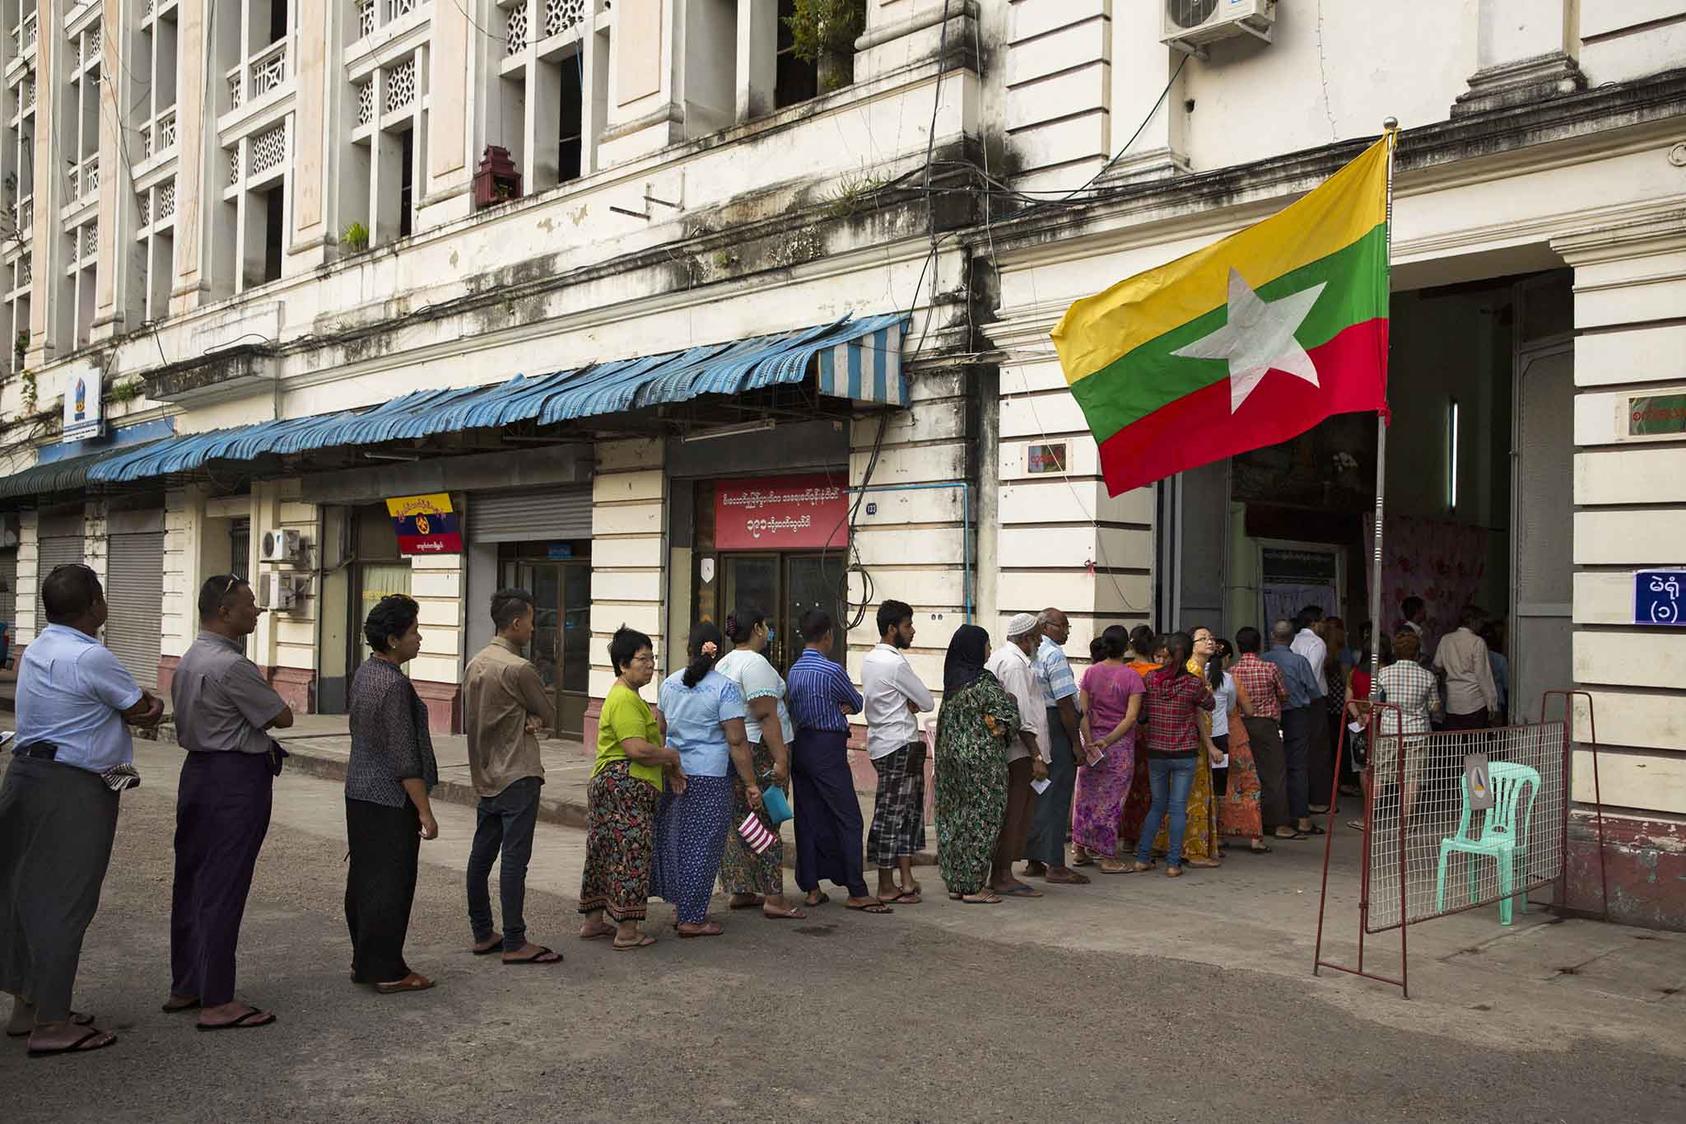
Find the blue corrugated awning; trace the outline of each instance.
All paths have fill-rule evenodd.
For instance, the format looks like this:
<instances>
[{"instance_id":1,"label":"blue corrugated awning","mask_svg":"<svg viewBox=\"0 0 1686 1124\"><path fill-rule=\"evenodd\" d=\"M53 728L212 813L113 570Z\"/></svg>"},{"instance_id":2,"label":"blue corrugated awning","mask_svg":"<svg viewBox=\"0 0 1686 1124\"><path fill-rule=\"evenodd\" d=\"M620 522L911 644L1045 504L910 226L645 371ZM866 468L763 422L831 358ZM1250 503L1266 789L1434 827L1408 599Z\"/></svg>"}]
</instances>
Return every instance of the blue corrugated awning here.
<instances>
[{"instance_id":1,"label":"blue corrugated awning","mask_svg":"<svg viewBox=\"0 0 1686 1124\"><path fill-rule=\"evenodd\" d=\"M870 404L903 407L909 399L899 356L908 318L897 313L860 319L845 318L831 324L653 356L613 361L537 376L520 375L494 386L417 391L371 409L275 421L181 437L108 457L88 468L89 482L116 483L193 470L216 460L251 460L265 454L293 454L337 446L364 446L479 428L499 428L519 422L550 424L690 401L706 395L733 396L780 385L799 384L814 372L820 393Z\"/></svg>"}]
</instances>

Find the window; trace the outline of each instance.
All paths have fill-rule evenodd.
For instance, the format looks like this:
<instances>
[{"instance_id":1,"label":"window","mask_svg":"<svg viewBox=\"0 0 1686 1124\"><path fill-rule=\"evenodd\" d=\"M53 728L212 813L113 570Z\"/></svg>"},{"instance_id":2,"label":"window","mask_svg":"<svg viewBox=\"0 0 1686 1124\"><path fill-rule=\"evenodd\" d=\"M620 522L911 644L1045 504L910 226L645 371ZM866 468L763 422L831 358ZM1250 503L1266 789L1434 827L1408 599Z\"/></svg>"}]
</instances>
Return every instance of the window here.
<instances>
[{"instance_id":1,"label":"window","mask_svg":"<svg viewBox=\"0 0 1686 1124\"><path fill-rule=\"evenodd\" d=\"M595 144L608 103L608 25L597 27L597 17L586 0L500 0L503 56L499 63L498 97L489 128L488 142L508 149L529 194L589 175L595 164Z\"/></svg>"},{"instance_id":2,"label":"window","mask_svg":"<svg viewBox=\"0 0 1686 1124\"><path fill-rule=\"evenodd\" d=\"M353 87L349 152L343 172L342 248L350 253L362 248L356 235L358 226L366 232L367 244L380 244L414 234L421 192L417 189L423 175L427 124L427 47L423 45L404 53L380 52L372 61L365 56L350 73ZM346 231L355 235L348 242Z\"/></svg>"},{"instance_id":3,"label":"window","mask_svg":"<svg viewBox=\"0 0 1686 1124\"><path fill-rule=\"evenodd\" d=\"M140 283L127 285L124 295L125 320L130 323L157 321L167 317L174 273L173 246L175 227L177 176L177 64L179 37L176 5L153 2L142 11L136 44L138 49L132 63L123 67L127 104L133 106L137 127L123 138L135 188L134 250L140 265Z\"/></svg>"},{"instance_id":4,"label":"window","mask_svg":"<svg viewBox=\"0 0 1686 1124\"><path fill-rule=\"evenodd\" d=\"M818 65L798 58L795 53L795 39L788 22L795 16L796 0L779 0L778 11L776 66L774 104L777 109L811 99L819 93Z\"/></svg>"},{"instance_id":5,"label":"window","mask_svg":"<svg viewBox=\"0 0 1686 1124\"><path fill-rule=\"evenodd\" d=\"M15 51L6 61L22 60L23 66L8 65L1 114L4 128L0 130L0 182L4 182L0 226L0 323L0 373L15 374L23 368L23 355L29 346L30 293L32 282L32 241L34 225L34 183L35 59L38 43L38 16L34 3L6 0L0 7L0 22L12 38Z\"/></svg>"},{"instance_id":6,"label":"window","mask_svg":"<svg viewBox=\"0 0 1686 1124\"><path fill-rule=\"evenodd\" d=\"M54 140L65 161L65 204L61 217L67 263L62 281L64 299L53 332L60 345L70 349L86 345L91 339L96 297L95 287L98 234L97 209L102 170L99 159L99 134L103 24L90 12L66 30L66 70L61 130Z\"/></svg>"},{"instance_id":7,"label":"window","mask_svg":"<svg viewBox=\"0 0 1686 1124\"><path fill-rule=\"evenodd\" d=\"M290 243L288 234L293 146L291 130L296 54L292 23L297 7L288 0L226 0L210 8L217 74L224 75L222 100L217 107L218 136L228 172L210 241L212 288L219 295L231 295L282 276Z\"/></svg>"}]
</instances>

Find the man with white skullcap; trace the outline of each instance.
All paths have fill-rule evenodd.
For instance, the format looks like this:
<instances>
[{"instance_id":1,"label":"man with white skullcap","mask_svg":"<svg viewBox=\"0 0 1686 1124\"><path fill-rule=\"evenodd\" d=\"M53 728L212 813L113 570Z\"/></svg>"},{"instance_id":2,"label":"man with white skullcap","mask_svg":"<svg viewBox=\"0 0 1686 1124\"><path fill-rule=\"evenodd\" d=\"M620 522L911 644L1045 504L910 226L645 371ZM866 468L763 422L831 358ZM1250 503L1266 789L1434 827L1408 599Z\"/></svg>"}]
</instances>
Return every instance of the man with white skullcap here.
<instances>
[{"instance_id":1,"label":"man with white skullcap","mask_svg":"<svg viewBox=\"0 0 1686 1124\"><path fill-rule=\"evenodd\" d=\"M1009 749L1007 810L993 860L990 888L999 894L1020 897L1041 897L1041 892L1014 877L1012 865L1024 849L1032 820L1035 798L1031 781L1047 779L1048 729L1048 700L1034 669L1032 658L1040 643L1041 629L1036 616L1020 612L1007 621L1006 639L985 665L1014 699L1021 715L1020 741Z\"/></svg>"}]
</instances>

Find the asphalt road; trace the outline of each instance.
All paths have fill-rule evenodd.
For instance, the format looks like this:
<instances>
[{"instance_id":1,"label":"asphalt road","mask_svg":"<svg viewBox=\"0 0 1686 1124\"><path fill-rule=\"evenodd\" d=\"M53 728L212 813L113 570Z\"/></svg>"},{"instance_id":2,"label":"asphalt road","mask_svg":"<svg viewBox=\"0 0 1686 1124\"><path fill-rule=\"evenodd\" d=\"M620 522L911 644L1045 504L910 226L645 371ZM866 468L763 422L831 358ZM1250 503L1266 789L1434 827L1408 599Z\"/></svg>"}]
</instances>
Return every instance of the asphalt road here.
<instances>
[{"instance_id":1,"label":"asphalt road","mask_svg":"<svg viewBox=\"0 0 1686 1124\"><path fill-rule=\"evenodd\" d=\"M241 994L281 1013L274 1027L218 1034L195 1033L191 1016L164 1016L174 786L160 781L126 796L112 870L85 952L77 999L122 1036L115 1048L82 1057L27 1060L18 1041L0 1046L0 1100L4 1121L71 1120L714 1120L1289 1120L1678 1121L1686 1119L1686 1073L1672 1056L1580 1038L1566 1025L1560 1050L1520 1050L1386 1027L1312 997L1292 979L1181 961L1178 945L1224 935L1173 931L1138 955L1082 953L976 939L928 922L932 910L1053 908L1052 901L965 908L944 899L934 870L921 872L932 900L882 919L846 913L835 902L792 924L728 915L722 939L673 940L668 907L654 906L661 944L629 955L564 937L576 917L564 893L530 893L527 913L535 938L559 944L568 959L561 967L509 967L467 955L455 858L440 850L424 865L409 947L411 963L440 982L430 993L381 998L348 983L349 950L341 910L344 845L323 828L340 815L337 785L290 777L263 856L244 932ZM466 813L449 808L456 829L434 846L461 848ZM577 884L577 864L550 885Z\"/></svg>"}]
</instances>

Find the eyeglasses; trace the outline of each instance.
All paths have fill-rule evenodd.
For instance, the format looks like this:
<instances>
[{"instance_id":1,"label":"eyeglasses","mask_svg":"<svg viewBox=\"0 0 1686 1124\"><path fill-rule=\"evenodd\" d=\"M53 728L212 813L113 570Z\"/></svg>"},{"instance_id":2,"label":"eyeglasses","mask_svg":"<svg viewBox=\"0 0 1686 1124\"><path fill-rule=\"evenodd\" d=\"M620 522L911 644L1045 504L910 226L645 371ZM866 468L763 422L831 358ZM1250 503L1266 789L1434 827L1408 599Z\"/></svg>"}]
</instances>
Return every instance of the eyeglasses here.
<instances>
[{"instance_id":1,"label":"eyeglasses","mask_svg":"<svg viewBox=\"0 0 1686 1124\"><path fill-rule=\"evenodd\" d=\"M651 652L644 654L633 656L630 662L635 663L642 663L655 664L655 657Z\"/></svg>"}]
</instances>

